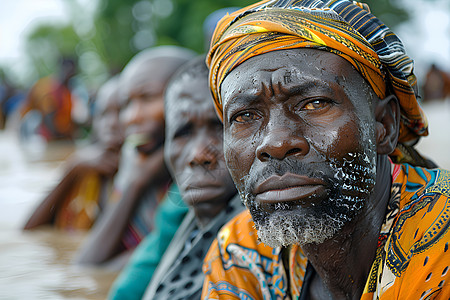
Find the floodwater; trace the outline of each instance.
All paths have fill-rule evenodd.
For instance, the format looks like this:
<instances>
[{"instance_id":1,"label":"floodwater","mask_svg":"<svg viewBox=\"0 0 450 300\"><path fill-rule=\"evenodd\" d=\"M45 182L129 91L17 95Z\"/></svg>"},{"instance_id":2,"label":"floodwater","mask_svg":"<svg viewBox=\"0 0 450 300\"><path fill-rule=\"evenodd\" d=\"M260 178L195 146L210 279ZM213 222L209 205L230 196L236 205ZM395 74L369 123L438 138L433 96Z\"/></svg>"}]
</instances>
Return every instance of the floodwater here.
<instances>
[{"instance_id":1,"label":"floodwater","mask_svg":"<svg viewBox=\"0 0 450 300\"><path fill-rule=\"evenodd\" d=\"M9 131L0 131L0 300L33 299L105 299L108 290L117 273L102 269L81 267L72 265L71 260L86 234L71 232L62 232L47 228L26 232L20 230L27 218L45 195L56 183L61 173L61 163L73 150L72 146L61 144L47 148L37 141L26 148L20 147L16 135ZM450 169L450 99L446 102L434 102L423 107L430 121L430 136L421 140L417 148L444 168Z\"/></svg>"},{"instance_id":2,"label":"floodwater","mask_svg":"<svg viewBox=\"0 0 450 300\"><path fill-rule=\"evenodd\" d=\"M450 98L447 98L446 101L438 100L424 104L422 107L429 121L429 136L421 139L416 148L424 155L436 162L439 167L450 171Z\"/></svg>"},{"instance_id":3,"label":"floodwater","mask_svg":"<svg viewBox=\"0 0 450 300\"><path fill-rule=\"evenodd\" d=\"M45 228L23 232L21 228L35 207L56 183L62 171L62 162L73 150L73 146L65 144L56 144L47 148L41 143L37 142L25 148L20 147L16 135L11 131L0 131L0 299L101 299L105 299L108 290L117 273L99 268L89 268L72 265L71 261L77 249L85 236L85 233L69 232L58 231L51 228Z\"/></svg>"}]
</instances>

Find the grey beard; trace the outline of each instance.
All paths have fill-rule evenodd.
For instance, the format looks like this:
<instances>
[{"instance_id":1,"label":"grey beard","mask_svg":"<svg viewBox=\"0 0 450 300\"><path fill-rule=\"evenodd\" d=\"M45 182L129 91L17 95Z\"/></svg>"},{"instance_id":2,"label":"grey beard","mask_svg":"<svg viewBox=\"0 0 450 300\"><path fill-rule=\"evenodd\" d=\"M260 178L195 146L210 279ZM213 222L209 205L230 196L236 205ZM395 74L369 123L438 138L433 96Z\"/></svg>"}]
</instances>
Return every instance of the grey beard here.
<instances>
[{"instance_id":1,"label":"grey beard","mask_svg":"<svg viewBox=\"0 0 450 300\"><path fill-rule=\"evenodd\" d=\"M299 205L278 204L273 207L273 212L266 211L254 200L254 196L250 193L241 193L241 198L250 211L257 230L259 239L265 244L273 248L295 244L302 245L312 243L320 244L334 236L346 224L354 219L364 206L366 201L373 190L375 183L376 170L375 153L367 150L359 154L349 153L347 158L340 163L336 162L329 163L329 167L332 171L334 178L328 178L329 186L328 197L318 204L306 208Z\"/></svg>"},{"instance_id":2,"label":"grey beard","mask_svg":"<svg viewBox=\"0 0 450 300\"><path fill-rule=\"evenodd\" d=\"M318 216L314 214L302 214L299 216L296 211L276 211L268 215L264 220L258 219L255 220L255 226L257 230L260 241L269 246L274 248L282 246L286 246L295 244L302 245L312 243L320 244L326 240L332 238L345 224L349 219L348 214L339 214L336 216L331 216L328 212ZM355 203L355 210L359 205Z\"/></svg>"}]
</instances>

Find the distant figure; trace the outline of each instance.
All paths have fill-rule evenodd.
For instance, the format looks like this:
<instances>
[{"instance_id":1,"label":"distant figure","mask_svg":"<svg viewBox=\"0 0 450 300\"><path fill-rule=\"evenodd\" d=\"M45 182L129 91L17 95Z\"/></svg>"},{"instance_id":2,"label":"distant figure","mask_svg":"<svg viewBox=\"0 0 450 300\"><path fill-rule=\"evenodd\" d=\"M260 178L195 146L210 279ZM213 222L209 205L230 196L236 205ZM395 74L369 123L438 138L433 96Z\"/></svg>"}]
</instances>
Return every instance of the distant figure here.
<instances>
[{"instance_id":1,"label":"distant figure","mask_svg":"<svg viewBox=\"0 0 450 300\"><path fill-rule=\"evenodd\" d=\"M126 139L122 148L121 165L115 179L115 192L113 196L118 202L109 208L95 227L82 248L76 261L83 264L100 264L108 262L116 267L121 268L131 252L153 228L155 210L166 194L172 179L164 163L163 155L164 133L164 111L163 92L168 81L176 70L193 56L192 52L184 48L172 46L163 46L141 51L129 62L120 75L121 89L121 97L125 106L121 116L121 122L125 125Z\"/></svg>"},{"instance_id":2,"label":"distant figure","mask_svg":"<svg viewBox=\"0 0 450 300\"><path fill-rule=\"evenodd\" d=\"M123 131L119 121L119 115L121 107L118 96L119 86L119 79L115 77L106 82L99 90L95 103L95 109L93 123L93 134L94 142L90 145L75 152L67 162L66 171L60 182L48 195L37 208L25 225L24 229L31 229L43 224L51 224L59 228L69 230L89 229L93 224L107 203L112 189L112 179L118 168L120 153L120 148L123 142Z\"/></svg>"},{"instance_id":3,"label":"distant figure","mask_svg":"<svg viewBox=\"0 0 450 300\"><path fill-rule=\"evenodd\" d=\"M4 129L6 125L8 117L13 113L25 98L25 93L13 84L8 78L4 71L0 69L0 129Z\"/></svg>"},{"instance_id":4,"label":"distant figure","mask_svg":"<svg viewBox=\"0 0 450 300\"><path fill-rule=\"evenodd\" d=\"M423 99L424 102L429 102L435 100L443 100L448 97L450 97L450 73L445 72L436 65L432 64L429 69L427 73L423 87L424 98Z\"/></svg>"},{"instance_id":5,"label":"distant figure","mask_svg":"<svg viewBox=\"0 0 450 300\"><path fill-rule=\"evenodd\" d=\"M53 76L49 76L39 79L32 87L29 92L21 111L21 137L25 139L31 135L36 134L42 136L45 141L60 140L64 139L73 140L74 126L71 115L73 98L69 85L69 80L75 75L76 65L74 60L67 58L63 58L61 62L61 70L57 77Z\"/></svg>"}]
</instances>

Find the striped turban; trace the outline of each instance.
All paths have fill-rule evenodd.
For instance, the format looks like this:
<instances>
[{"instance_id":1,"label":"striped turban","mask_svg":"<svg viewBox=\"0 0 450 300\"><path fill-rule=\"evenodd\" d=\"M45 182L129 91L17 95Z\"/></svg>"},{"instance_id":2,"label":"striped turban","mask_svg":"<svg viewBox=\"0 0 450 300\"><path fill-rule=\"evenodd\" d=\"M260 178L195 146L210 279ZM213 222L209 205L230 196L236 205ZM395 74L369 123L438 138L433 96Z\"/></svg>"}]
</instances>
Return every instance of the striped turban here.
<instances>
[{"instance_id":1,"label":"striped turban","mask_svg":"<svg viewBox=\"0 0 450 300\"><path fill-rule=\"evenodd\" d=\"M210 68L210 85L219 117L223 119L223 110L220 90L222 81L235 67L252 57L272 51L307 47L331 52L342 57L352 64L366 80L380 99L384 99L388 94L395 94L399 101L401 112L399 143L411 144L417 141L419 137L428 135L427 120L417 100L417 82L413 70L413 62L406 54L403 44L393 32L369 11L369 7L365 4L343 0L264 0L223 17L218 23L211 41L211 46L207 58L207 63Z\"/></svg>"}]
</instances>

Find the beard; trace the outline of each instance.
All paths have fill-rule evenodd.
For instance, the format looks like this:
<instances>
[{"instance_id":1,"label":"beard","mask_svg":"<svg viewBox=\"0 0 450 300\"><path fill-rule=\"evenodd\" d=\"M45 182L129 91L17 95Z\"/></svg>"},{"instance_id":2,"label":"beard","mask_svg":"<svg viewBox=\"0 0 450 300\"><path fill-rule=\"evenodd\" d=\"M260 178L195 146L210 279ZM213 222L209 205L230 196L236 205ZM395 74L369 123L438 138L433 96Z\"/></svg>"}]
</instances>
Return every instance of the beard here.
<instances>
[{"instance_id":1,"label":"beard","mask_svg":"<svg viewBox=\"0 0 450 300\"><path fill-rule=\"evenodd\" d=\"M243 201L251 213L260 241L273 248L296 244L303 245L313 243L320 244L336 235L344 226L355 218L364 206L375 185L376 171L376 152L372 143L366 143L365 148L353 153L349 153L342 158L333 160L327 159L320 163L304 164L293 158L286 158L282 161L273 160L257 172L253 172L253 167L244 181L244 188L240 194ZM260 182L273 175L281 176L288 172L322 179L326 184L326 195L312 195L300 202L284 202L273 204L261 204L255 201L255 195L251 193L256 183Z\"/></svg>"}]
</instances>

